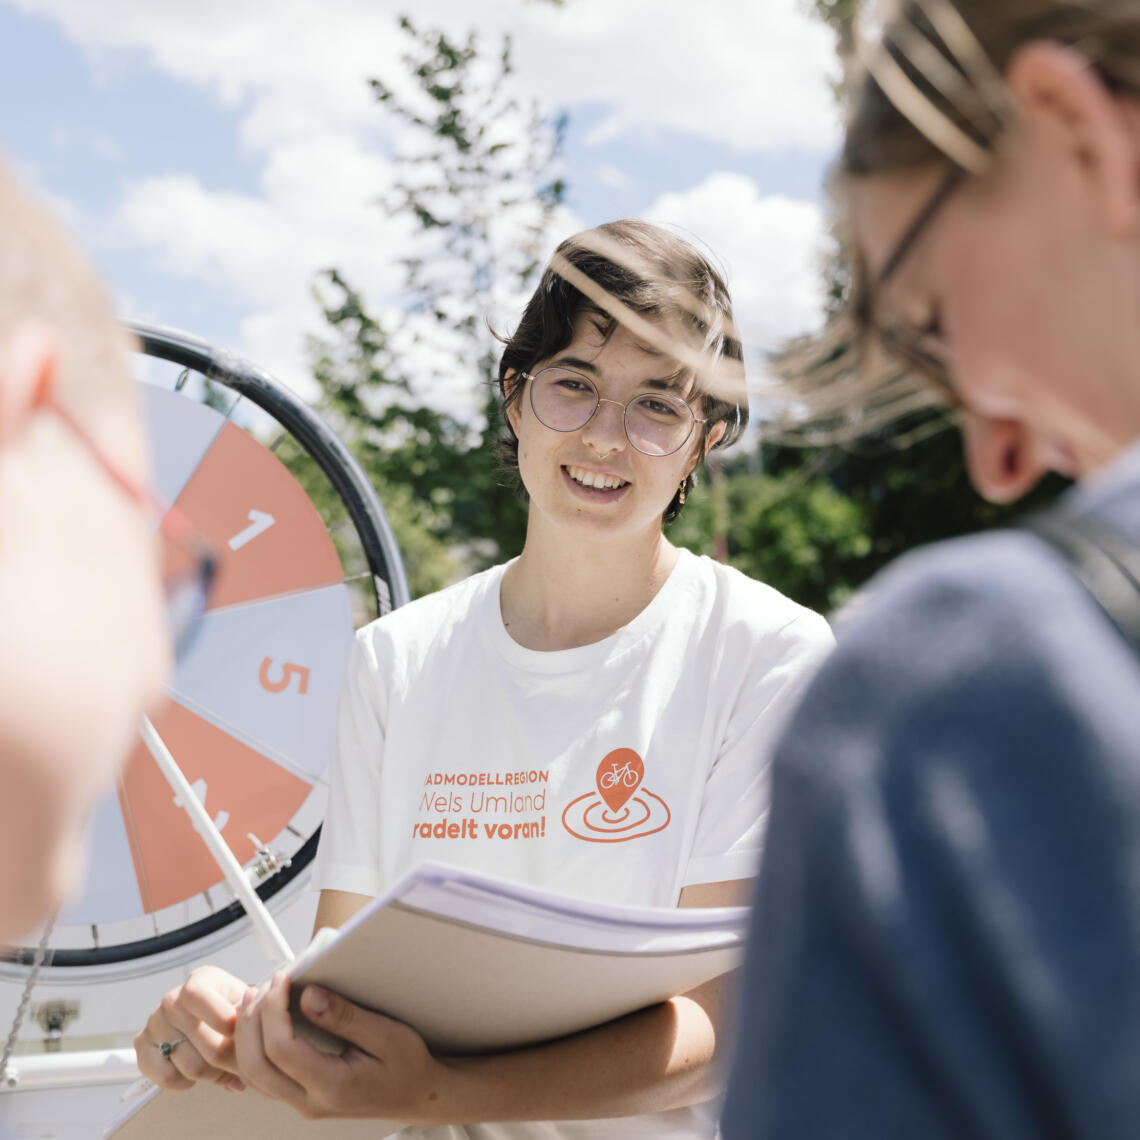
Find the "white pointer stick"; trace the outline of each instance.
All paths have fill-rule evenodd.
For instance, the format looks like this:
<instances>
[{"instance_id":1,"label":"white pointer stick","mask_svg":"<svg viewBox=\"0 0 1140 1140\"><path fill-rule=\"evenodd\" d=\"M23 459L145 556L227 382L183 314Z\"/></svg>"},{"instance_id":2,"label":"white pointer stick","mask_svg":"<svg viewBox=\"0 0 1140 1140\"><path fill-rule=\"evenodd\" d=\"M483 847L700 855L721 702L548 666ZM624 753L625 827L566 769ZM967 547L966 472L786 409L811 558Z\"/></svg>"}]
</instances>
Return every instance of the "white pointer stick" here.
<instances>
[{"instance_id":1,"label":"white pointer stick","mask_svg":"<svg viewBox=\"0 0 1140 1140\"><path fill-rule=\"evenodd\" d=\"M143 716L141 730L144 742L190 818L193 826L205 843L228 883L252 921L258 943L274 967L284 967L293 961L294 956L288 943L249 881L244 871L148 718Z\"/></svg>"}]
</instances>

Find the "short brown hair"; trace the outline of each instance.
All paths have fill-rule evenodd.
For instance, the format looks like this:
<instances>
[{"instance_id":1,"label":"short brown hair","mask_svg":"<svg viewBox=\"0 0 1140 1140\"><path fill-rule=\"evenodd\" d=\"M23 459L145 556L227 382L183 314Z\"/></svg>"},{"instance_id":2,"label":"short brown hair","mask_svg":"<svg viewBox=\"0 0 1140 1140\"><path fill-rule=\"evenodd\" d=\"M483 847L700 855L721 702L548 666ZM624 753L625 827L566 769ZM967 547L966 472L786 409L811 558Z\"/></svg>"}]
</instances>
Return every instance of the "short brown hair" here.
<instances>
[{"instance_id":1,"label":"short brown hair","mask_svg":"<svg viewBox=\"0 0 1140 1140\"><path fill-rule=\"evenodd\" d=\"M661 339L667 354L681 356L682 367L697 379L702 418L701 452L712 426L721 422L726 428L714 447L726 447L740 437L748 421L740 342L736 333L730 297L722 277L695 247L671 232L644 221L625 219L574 235L561 243L527 304L514 334L506 339L497 377L503 401L505 432L499 444L499 456L506 468L518 473L518 440L505 413L519 397L523 386L509 383L511 377L531 371L566 347L572 339L576 317L585 312L600 314L607 339L620 324L641 318L670 328ZM691 473L664 512L663 522L672 522L696 480Z\"/></svg>"}]
</instances>

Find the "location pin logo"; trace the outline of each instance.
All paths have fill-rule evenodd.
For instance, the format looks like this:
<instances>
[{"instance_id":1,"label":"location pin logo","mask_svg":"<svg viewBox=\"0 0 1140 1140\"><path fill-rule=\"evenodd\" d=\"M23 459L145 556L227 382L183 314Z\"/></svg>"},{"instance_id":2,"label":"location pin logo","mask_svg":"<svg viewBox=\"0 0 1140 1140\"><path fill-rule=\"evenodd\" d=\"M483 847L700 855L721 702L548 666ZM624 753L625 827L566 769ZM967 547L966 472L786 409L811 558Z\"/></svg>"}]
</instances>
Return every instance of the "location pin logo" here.
<instances>
[{"instance_id":1,"label":"location pin logo","mask_svg":"<svg viewBox=\"0 0 1140 1140\"><path fill-rule=\"evenodd\" d=\"M608 753L600 763L596 775L597 790L612 814L620 811L640 784L644 774L644 765L642 759L633 749L619 748Z\"/></svg>"}]
</instances>

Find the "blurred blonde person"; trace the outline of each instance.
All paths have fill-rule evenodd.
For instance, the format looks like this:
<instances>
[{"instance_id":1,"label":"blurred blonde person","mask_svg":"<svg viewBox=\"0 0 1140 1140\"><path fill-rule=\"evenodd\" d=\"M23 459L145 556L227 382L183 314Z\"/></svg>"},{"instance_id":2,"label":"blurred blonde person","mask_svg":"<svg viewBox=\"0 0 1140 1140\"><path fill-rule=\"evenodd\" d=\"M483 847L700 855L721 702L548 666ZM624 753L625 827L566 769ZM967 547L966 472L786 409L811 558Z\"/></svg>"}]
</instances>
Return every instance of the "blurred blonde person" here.
<instances>
[{"instance_id":1,"label":"blurred blonde person","mask_svg":"<svg viewBox=\"0 0 1140 1140\"><path fill-rule=\"evenodd\" d=\"M63 901L81 868L84 823L129 749L140 716L154 699L167 673L170 651L153 535L155 522L140 491L149 476L146 447L127 364L127 345L95 274L52 218L0 167L0 867L0 942L26 935Z\"/></svg>"},{"instance_id":2,"label":"blurred blonde person","mask_svg":"<svg viewBox=\"0 0 1140 1140\"><path fill-rule=\"evenodd\" d=\"M776 752L770 839L754 922L739 1049L722 1124L726 1140L880 1137L964 1138L1135 1137L1140 1112L1140 655L1051 543L1022 528L943 543L908 557L880 578L801 704ZM1140 0L911 0L893 7L856 85L838 184L852 240L855 274L847 313L821 352L800 355L801 396L835 432L862 424L879 430L892 415L928 402L957 409L971 481L987 498L1016 501L1050 468L1078 481L1053 516L1116 546L1125 564L1140 552ZM1140 612L1138 591L1127 584L1117 598Z\"/></svg>"}]
</instances>

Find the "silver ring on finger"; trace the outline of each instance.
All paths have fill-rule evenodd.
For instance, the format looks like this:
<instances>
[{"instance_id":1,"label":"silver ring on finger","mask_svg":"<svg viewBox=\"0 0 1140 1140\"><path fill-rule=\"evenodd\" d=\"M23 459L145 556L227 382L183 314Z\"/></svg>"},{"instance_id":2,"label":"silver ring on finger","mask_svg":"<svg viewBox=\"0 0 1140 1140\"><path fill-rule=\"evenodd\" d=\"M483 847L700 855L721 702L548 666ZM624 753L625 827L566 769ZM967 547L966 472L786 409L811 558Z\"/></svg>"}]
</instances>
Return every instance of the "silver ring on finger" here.
<instances>
[{"instance_id":1,"label":"silver ring on finger","mask_svg":"<svg viewBox=\"0 0 1140 1140\"><path fill-rule=\"evenodd\" d=\"M165 1058L170 1058L173 1051L178 1045L189 1040L185 1035L179 1037L172 1041L163 1041L155 1046Z\"/></svg>"}]
</instances>

